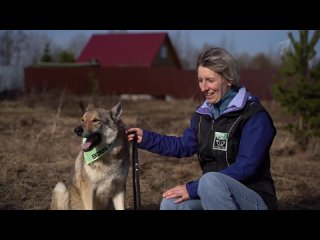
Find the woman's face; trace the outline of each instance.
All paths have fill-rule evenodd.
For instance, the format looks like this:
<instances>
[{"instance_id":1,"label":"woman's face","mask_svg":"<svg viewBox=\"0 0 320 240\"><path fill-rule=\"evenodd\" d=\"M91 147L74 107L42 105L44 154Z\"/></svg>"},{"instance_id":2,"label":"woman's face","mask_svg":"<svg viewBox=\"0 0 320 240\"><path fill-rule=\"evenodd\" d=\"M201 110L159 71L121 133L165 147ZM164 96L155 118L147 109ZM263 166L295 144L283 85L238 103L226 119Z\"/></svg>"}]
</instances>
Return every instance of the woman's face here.
<instances>
[{"instance_id":1,"label":"woman's face","mask_svg":"<svg viewBox=\"0 0 320 240\"><path fill-rule=\"evenodd\" d=\"M213 71L208 68L202 66L198 66L198 76L199 86L202 93L204 93L206 99L209 104L215 104L219 102L226 94L231 87L231 83L230 83L217 73Z\"/></svg>"}]
</instances>

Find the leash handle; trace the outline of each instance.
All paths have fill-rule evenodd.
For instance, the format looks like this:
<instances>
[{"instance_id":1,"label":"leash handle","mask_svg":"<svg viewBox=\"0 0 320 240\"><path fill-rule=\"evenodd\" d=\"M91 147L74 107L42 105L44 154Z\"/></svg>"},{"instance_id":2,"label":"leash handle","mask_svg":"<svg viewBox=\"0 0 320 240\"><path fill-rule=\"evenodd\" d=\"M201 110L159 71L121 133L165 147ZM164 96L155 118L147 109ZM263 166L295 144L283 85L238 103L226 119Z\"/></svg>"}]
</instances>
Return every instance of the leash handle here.
<instances>
[{"instance_id":1,"label":"leash handle","mask_svg":"<svg viewBox=\"0 0 320 240\"><path fill-rule=\"evenodd\" d=\"M132 144L132 167L133 187L134 205L134 209L136 210L140 210L141 206L140 186L139 177L139 171L138 152L138 146L137 139L138 141L138 136L136 132L131 132L127 134L134 134L134 136Z\"/></svg>"}]
</instances>

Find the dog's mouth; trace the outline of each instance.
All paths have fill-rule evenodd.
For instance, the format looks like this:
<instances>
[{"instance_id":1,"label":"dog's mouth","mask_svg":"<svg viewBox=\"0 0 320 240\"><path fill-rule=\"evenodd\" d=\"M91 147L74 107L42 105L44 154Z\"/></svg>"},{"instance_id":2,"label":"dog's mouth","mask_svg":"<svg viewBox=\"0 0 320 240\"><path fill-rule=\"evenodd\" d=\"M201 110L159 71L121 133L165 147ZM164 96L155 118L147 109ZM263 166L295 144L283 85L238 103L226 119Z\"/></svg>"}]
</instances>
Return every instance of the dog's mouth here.
<instances>
[{"instance_id":1,"label":"dog's mouth","mask_svg":"<svg viewBox=\"0 0 320 240\"><path fill-rule=\"evenodd\" d=\"M98 133L92 133L94 134L90 134L86 139L85 142L81 144L81 147L84 152L90 151L91 150L101 142L101 135Z\"/></svg>"}]
</instances>

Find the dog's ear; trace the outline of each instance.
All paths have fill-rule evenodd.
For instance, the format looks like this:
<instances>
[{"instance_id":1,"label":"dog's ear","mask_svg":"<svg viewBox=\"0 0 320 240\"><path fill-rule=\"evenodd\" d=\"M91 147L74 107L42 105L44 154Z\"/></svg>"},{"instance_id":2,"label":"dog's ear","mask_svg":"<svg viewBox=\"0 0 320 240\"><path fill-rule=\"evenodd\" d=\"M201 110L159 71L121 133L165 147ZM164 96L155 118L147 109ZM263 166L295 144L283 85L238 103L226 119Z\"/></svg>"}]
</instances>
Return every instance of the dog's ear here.
<instances>
[{"instance_id":1,"label":"dog's ear","mask_svg":"<svg viewBox=\"0 0 320 240\"><path fill-rule=\"evenodd\" d=\"M118 104L114 106L111 110L111 117L114 119L119 120L122 113L122 109L121 102L118 103Z\"/></svg>"},{"instance_id":2,"label":"dog's ear","mask_svg":"<svg viewBox=\"0 0 320 240\"><path fill-rule=\"evenodd\" d=\"M97 108L93 103L89 103L86 109L86 111L89 111L95 109L93 108Z\"/></svg>"},{"instance_id":3,"label":"dog's ear","mask_svg":"<svg viewBox=\"0 0 320 240\"><path fill-rule=\"evenodd\" d=\"M85 107L82 101L80 101L79 104L80 109L82 114L84 114L85 110Z\"/></svg>"}]
</instances>

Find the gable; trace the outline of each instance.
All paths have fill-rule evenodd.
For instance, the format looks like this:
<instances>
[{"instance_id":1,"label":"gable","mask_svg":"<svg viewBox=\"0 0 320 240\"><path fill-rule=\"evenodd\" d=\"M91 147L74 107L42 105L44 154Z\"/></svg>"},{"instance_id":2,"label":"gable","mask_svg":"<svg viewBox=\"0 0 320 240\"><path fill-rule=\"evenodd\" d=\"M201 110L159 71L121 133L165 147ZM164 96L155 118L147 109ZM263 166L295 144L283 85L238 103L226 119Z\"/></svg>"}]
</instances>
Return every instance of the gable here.
<instances>
[{"instance_id":1,"label":"gable","mask_svg":"<svg viewBox=\"0 0 320 240\"><path fill-rule=\"evenodd\" d=\"M93 35L88 42L79 56L77 62L79 63L91 61L94 59L99 61L100 65L105 66L144 66L167 65L171 65L180 68L180 63L175 51L166 33L147 33L145 34L101 34ZM167 48L167 59L162 57L163 48Z\"/></svg>"}]
</instances>

